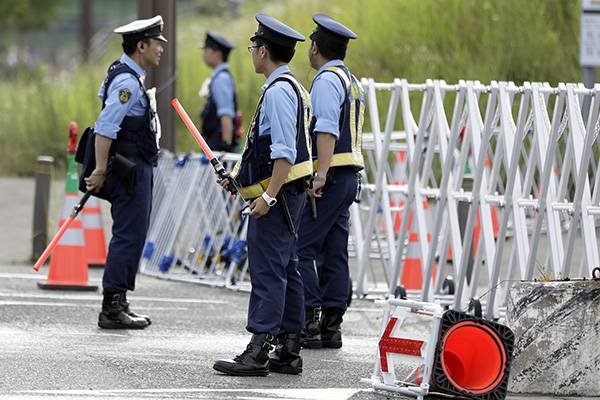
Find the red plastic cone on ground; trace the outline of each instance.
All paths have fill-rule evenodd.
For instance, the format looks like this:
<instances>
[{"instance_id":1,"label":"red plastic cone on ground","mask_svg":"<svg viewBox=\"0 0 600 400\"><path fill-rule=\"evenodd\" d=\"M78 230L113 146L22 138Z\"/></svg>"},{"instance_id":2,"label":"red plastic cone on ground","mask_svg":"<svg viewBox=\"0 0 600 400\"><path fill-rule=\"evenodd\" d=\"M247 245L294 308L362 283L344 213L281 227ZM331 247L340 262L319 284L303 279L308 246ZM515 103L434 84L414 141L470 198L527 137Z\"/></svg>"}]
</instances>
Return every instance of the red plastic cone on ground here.
<instances>
[{"instance_id":1,"label":"red plastic cone on ground","mask_svg":"<svg viewBox=\"0 0 600 400\"><path fill-rule=\"evenodd\" d=\"M423 286L423 276L421 258L421 249L420 247L418 233L412 231L413 217L413 210L409 214L409 231L408 233L409 241L406 252L406 257L404 257L401 280L401 285L408 290L420 290ZM428 231L426 240L431 241L431 235ZM433 272L433 276L435 276L436 267L434 264ZM424 206L427 201L428 200L424 200ZM428 204L424 207L428 209Z\"/></svg>"},{"instance_id":2,"label":"red plastic cone on ground","mask_svg":"<svg viewBox=\"0 0 600 400\"><path fill-rule=\"evenodd\" d=\"M95 197L90 197L82 211L84 237L85 239L85 250L87 263L89 267L104 267L107 254L105 236L102 221L100 201Z\"/></svg>"},{"instance_id":3,"label":"red plastic cone on ground","mask_svg":"<svg viewBox=\"0 0 600 400\"><path fill-rule=\"evenodd\" d=\"M403 151L395 153L395 163L393 169L392 185L404 185L408 183L407 168L407 152ZM394 233L398 234L400 230L402 210L405 204L405 196L402 194L393 194L391 197L391 203L392 207L396 206L399 210L392 212L393 227Z\"/></svg>"},{"instance_id":4,"label":"red plastic cone on ground","mask_svg":"<svg viewBox=\"0 0 600 400\"><path fill-rule=\"evenodd\" d=\"M88 284L88 269L85 248L85 242L82 219L79 215L69 226L60 240L51 257L50 267L46 283L37 283L41 289L94 291L98 288ZM78 187L78 175L74 157L77 128L76 123L71 123L69 151L67 156L68 166L65 195L59 227L63 224L79 200Z\"/></svg>"}]
</instances>

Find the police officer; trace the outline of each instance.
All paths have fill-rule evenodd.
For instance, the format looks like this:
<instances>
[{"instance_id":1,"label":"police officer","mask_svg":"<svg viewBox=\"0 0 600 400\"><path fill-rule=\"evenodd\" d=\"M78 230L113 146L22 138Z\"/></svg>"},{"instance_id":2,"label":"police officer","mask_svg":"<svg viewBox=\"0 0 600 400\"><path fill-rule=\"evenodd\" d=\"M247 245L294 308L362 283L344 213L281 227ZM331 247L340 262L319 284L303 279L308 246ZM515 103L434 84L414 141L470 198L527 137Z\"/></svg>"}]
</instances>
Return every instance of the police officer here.
<instances>
[{"instance_id":1,"label":"police officer","mask_svg":"<svg viewBox=\"0 0 600 400\"><path fill-rule=\"evenodd\" d=\"M203 60L213 71L208 86L208 96L201 115L203 136L212 150L234 152L237 146L237 138L235 134L237 128L236 124L237 102L235 84L227 63L230 51L236 47L224 37L208 31L203 48Z\"/></svg>"},{"instance_id":2,"label":"police officer","mask_svg":"<svg viewBox=\"0 0 600 400\"><path fill-rule=\"evenodd\" d=\"M298 375L302 370L299 336L304 320L304 306L302 282L297 269L296 240L295 233L305 201L304 180L312 174L308 128L310 120L310 100L308 92L296 81L288 66L294 54L296 42L305 40L303 36L279 21L264 14L257 14L258 30L251 39L253 45L249 47L256 72L267 78L250 127L241 160L230 174L241 186L240 193L245 199L252 199L247 235L248 253L252 288L249 305L247 330L253 334L247 349L233 360L219 360L214 365L215 370L231 375L266 376L270 371ZM269 359L269 352L277 335L278 345ZM228 187L226 179L221 181L222 186Z\"/></svg>"},{"instance_id":3,"label":"police officer","mask_svg":"<svg viewBox=\"0 0 600 400\"><path fill-rule=\"evenodd\" d=\"M301 220L298 244L299 268L304 285L306 320L302 341L304 346L310 348L338 348L342 346L341 327L342 318L346 310L349 284L349 273L348 258L349 208L357 194L357 173L364 165L361 149L361 140L365 98L360 84L343 63L349 40L357 38L356 34L342 24L323 14L314 14L313 19L317 25L310 37L309 57L311 65L317 72L313 80L310 93L313 113L310 129L313 145L313 156L316 160L315 172L309 194L315 200L309 199L316 208L316 213L309 207L305 208Z\"/></svg>"},{"instance_id":4,"label":"police officer","mask_svg":"<svg viewBox=\"0 0 600 400\"><path fill-rule=\"evenodd\" d=\"M143 329L151 323L148 317L135 314L130 308L126 298L126 291L135 289L135 278L149 223L152 196L153 168L157 160L158 148L157 122L155 110L155 99L150 98L144 86L146 70L151 67L158 66L163 50L163 43L168 42L163 35L163 21L161 15L150 19L138 20L113 30L123 36L122 46L125 53L110 66L99 93L103 106L94 128L94 133L91 139L95 145L95 168L84 180L87 189L110 201L113 221L113 234L109 247L103 279L103 301L98 323L99 327L107 329Z\"/></svg>"}]
</instances>

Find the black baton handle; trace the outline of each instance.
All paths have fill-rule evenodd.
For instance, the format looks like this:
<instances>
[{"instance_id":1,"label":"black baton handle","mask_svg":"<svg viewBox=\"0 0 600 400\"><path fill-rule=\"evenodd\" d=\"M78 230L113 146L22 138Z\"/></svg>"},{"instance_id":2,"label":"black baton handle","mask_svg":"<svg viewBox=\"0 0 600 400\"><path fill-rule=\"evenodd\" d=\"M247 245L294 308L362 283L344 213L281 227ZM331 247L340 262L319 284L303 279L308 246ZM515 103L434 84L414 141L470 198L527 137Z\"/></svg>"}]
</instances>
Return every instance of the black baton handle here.
<instances>
[{"instance_id":1,"label":"black baton handle","mask_svg":"<svg viewBox=\"0 0 600 400\"><path fill-rule=\"evenodd\" d=\"M306 195L309 197L309 203L313 220L317 221L317 214L316 199L312 196L309 194Z\"/></svg>"},{"instance_id":2,"label":"black baton handle","mask_svg":"<svg viewBox=\"0 0 600 400\"><path fill-rule=\"evenodd\" d=\"M230 176L225 174L226 170L220 161L215 158L210 160L211 164L215 170L216 174L218 175L220 179L227 179L229 183L227 190L233 195L239 194L239 188L234 178Z\"/></svg>"},{"instance_id":3,"label":"black baton handle","mask_svg":"<svg viewBox=\"0 0 600 400\"><path fill-rule=\"evenodd\" d=\"M278 194L279 200L280 204L281 202L282 209L290 234L294 236L296 235L295 229L289 209L287 201L285 196L283 192L282 191Z\"/></svg>"}]
</instances>

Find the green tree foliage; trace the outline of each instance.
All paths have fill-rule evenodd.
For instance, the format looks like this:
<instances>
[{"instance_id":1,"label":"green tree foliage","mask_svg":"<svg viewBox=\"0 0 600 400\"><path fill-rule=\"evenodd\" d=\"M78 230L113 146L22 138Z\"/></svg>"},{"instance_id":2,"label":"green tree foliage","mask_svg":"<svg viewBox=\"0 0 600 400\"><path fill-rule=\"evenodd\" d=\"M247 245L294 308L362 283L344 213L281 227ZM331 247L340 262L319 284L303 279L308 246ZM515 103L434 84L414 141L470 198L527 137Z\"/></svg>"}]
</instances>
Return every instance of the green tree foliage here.
<instances>
[{"instance_id":1,"label":"green tree foliage","mask_svg":"<svg viewBox=\"0 0 600 400\"><path fill-rule=\"evenodd\" d=\"M311 15L316 12L327 13L345 23L359 35L359 40L351 42L346 62L358 77L370 77L383 82L403 77L412 82L422 82L428 78L443 79L450 83L463 79L476 79L488 84L491 80L544 81L551 83L580 81L581 70L578 63L580 1L562 0L346 0L335 2L323 0L289 0L276 2L263 0L246 0L238 17L199 16L195 13L179 14L177 43L170 42L167 47L177 45L177 95L191 115L197 117L204 101L197 96L202 82L211 73L203 64L199 47L207 30L219 32L231 39L239 47L231 54L230 65L238 86L238 101L247 126L265 78L255 74L249 54L244 50L256 28L255 12L264 12L280 19L308 37L314 26ZM41 79L22 78L0 83L0 91L5 94L0 102L0 173L29 174L33 172L35 156L46 153L64 160L68 122L74 119L82 127L92 124L99 110L97 91L109 63L120 55L120 40L116 37L106 58L86 67L81 67L62 75L45 74ZM291 66L298 79L308 87L314 72L310 68L307 57L309 42L298 44ZM196 150L196 146L180 123L177 134L178 151ZM43 3L47 2L0 0L0 19L6 3Z\"/></svg>"},{"instance_id":2,"label":"green tree foliage","mask_svg":"<svg viewBox=\"0 0 600 400\"><path fill-rule=\"evenodd\" d=\"M37 30L42 29L50 23L58 7L65 0L0 0L0 31L6 31L14 29L21 31Z\"/></svg>"}]
</instances>

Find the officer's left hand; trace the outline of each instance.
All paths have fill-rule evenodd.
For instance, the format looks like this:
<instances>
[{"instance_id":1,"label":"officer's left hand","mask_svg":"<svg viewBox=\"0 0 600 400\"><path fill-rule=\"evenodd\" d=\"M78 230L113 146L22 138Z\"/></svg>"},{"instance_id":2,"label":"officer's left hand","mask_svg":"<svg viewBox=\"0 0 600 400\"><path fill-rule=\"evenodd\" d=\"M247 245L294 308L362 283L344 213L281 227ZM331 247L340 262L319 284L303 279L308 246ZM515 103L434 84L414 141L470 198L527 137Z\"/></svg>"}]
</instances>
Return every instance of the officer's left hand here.
<instances>
[{"instance_id":1,"label":"officer's left hand","mask_svg":"<svg viewBox=\"0 0 600 400\"><path fill-rule=\"evenodd\" d=\"M326 182L322 181L313 181L312 184L312 188L308 189L309 195L313 197L318 198L322 197L323 193L322 192L322 188L325 186Z\"/></svg>"},{"instance_id":2,"label":"officer's left hand","mask_svg":"<svg viewBox=\"0 0 600 400\"><path fill-rule=\"evenodd\" d=\"M106 174L104 170L95 169L88 177L84 178L86 185L86 190L96 193L100 191L105 182Z\"/></svg>"},{"instance_id":3,"label":"officer's left hand","mask_svg":"<svg viewBox=\"0 0 600 400\"><path fill-rule=\"evenodd\" d=\"M270 208L263 198L262 197L258 197L251 203L250 208L250 214L249 214L251 217L260 218L267 214L269 212Z\"/></svg>"}]
</instances>

